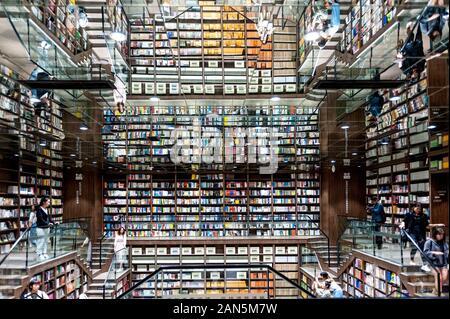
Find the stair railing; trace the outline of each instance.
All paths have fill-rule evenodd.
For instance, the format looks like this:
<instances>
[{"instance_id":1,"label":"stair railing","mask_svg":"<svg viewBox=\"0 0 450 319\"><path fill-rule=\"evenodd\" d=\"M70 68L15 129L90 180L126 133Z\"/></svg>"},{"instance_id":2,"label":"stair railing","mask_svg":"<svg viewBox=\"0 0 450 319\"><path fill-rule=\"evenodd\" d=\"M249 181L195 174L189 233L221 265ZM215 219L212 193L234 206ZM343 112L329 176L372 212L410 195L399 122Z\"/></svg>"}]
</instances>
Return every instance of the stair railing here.
<instances>
[{"instance_id":1,"label":"stair railing","mask_svg":"<svg viewBox=\"0 0 450 319\"><path fill-rule=\"evenodd\" d=\"M422 258L426 260L429 265L434 271L436 273L437 279L437 291L439 298L441 295L441 278L439 270L434 266L432 261L423 251L419 246L417 243L405 229L401 229L401 234L405 236L415 247L422 257Z\"/></svg>"},{"instance_id":2,"label":"stair railing","mask_svg":"<svg viewBox=\"0 0 450 319\"><path fill-rule=\"evenodd\" d=\"M312 220L308 215L302 215L308 218L312 223L315 223L317 228L322 236L325 237L325 238L327 242L327 261L329 268L331 264L330 249L330 240L327 234L320 229L320 224L316 221ZM316 256L317 258L317 253Z\"/></svg>"},{"instance_id":3,"label":"stair railing","mask_svg":"<svg viewBox=\"0 0 450 319\"><path fill-rule=\"evenodd\" d=\"M162 296L164 296L164 277L158 282L158 276L166 271L177 271L201 269L205 271L211 269L223 269L224 273L228 269L251 269L265 269L269 274L269 272L279 277L284 281L299 291L298 296L305 298L316 298L312 292L312 288L306 289L271 266L263 264L235 264L213 265L197 264L195 265L190 265L162 266L135 284L129 289L117 297L119 299L124 299L133 298L133 292L139 289L147 283L153 280L157 280L154 288L155 292L154 297L158 297L157 291L158 289L158 283L162 283ZM271 284L269 276L267 278L267 290L269 291L277 288ZM276 280L274 275L271 280L278 281ZM282 289L286 287L284 285L278 288ZM180 282L182 282L182 277L180 277ZM270 295L268 292L267 299ZM223 278L224 282L225 278Z\"/></svg>"},{"instance_id":4,"label":"stair railing","mask_svg":"<svg viewBox=\"0 0 450 319\"><path fill-rule=\"evenodd\" d=\"M104 281L102 288L102 295L103 299L106 299L106 292L107 288L113 288L112 297L116 297L117 275L120 270L126 271L129 269L130 263L128 251L130 248L126 247L121 249L114 253L113 257ZM108 284L113 280L114 284ZM126 268L122 267L126 265Z\"/></svg>"}]
</instances>

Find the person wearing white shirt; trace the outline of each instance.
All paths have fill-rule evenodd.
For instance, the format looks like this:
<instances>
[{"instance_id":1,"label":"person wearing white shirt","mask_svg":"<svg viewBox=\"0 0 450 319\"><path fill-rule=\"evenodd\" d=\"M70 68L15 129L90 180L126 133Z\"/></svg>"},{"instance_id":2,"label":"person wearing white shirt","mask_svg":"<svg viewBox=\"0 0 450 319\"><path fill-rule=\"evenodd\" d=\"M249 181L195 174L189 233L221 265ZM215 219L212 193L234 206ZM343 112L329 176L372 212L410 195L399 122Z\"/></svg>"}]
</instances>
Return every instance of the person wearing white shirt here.
<instances>
[{"instance_id":1,"label":"person wearing white shirt","mask_svg":"<svg viewBox=\"0 0 450 319\"><path fill-rule=\"evenodd\" d=\"M29 292L24 295L23 298L24 299L49 299L49 297L44 291L40 290L41 283L36 279L32 279L29 284L28 289L29 287Z\"/></svg>"},{"instance_id":2,"label":"person wearing white shirt","mask_svg":"<svg viewBox=\"0 0 450 319\"><path fill-rule=\"evenodd\" d=\"M119 269L123 269L123 266L126 261L126 256L127 252L125 248L126 248L126 242L127 240L126 235L126 231L124 227L120 227L115 235L114 244L114 251L116 255L117 260L119 264Z\"/></svg>"}]
</instances>

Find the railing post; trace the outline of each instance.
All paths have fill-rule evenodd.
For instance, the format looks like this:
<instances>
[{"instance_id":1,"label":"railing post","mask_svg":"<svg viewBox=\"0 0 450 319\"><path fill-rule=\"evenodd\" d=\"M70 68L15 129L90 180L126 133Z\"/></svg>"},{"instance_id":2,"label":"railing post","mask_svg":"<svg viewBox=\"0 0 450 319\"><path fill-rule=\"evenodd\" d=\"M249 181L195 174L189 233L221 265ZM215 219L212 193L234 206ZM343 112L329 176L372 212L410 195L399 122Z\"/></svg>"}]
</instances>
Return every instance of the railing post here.
<instances>
[{"instance_id":1,"label":"railing post","mask_svg":"<svg viewBox=\"0 0 450 319\"><path fill-rule=\"evenodd\" d=\"M30 232L32 231L28 232L27 236L28 238L27 237L26 250L26 257L25 264L26 268L28 267L28 263L29 247L29 242Z\"/></svg>"},{"instance_id":2,"label":"railing post","mask_svg":"<svg viewBox=\"0 0 450 319\"><path fill-rule=\"evenodd\" d=\"M404 262L403 255L403 243L402 239L403 231L401 228L400 233L400 252L401 262L402 266Z\"/></svg>"},{"instance_id":3,"label":"railing post","mask_svg":"<svg viewBox=\"0 0 450 319\"><path fill-rule=\"evenodd\" d=\"M438 292L438 297L442 296L441 295L441 281L440 274L441 273L437 272L437 276Z\"/></svg>"},{"instance_id":4,"label":"railing post","mask_svg":"<svg viewBox=\"0 0 450 319\"><path fill-rule=\"evenodd\" d=\"M267 273L267 299L271 298L270 297L270 281L269 277L270 277L269 273L269 269L266 269Z\"/></svg>"},{"instance_id":5,"label":"railing post","mask_svg":"<svg viewBox=\"0 0 450 319\"><path fill-rule=\"evenodd\" d=\"M57 239L57 231L58 225L56 224L54 224L54 242L53 240L54 244L54 258L56 258L56 247L57 243L56 245ZM45 239L48 241L48 238Z\"/></svg>"},{"instance_id":6,"label":"railing post","mask_svg":"<svg viewBox=\"0 0 450 319\"><path fill-rule=\"evenodd\" d=\"M102 266L102 246L103 236L100 240L100 245L99 260L99 268L103 267Z\"/></svg>"}]
</instances>

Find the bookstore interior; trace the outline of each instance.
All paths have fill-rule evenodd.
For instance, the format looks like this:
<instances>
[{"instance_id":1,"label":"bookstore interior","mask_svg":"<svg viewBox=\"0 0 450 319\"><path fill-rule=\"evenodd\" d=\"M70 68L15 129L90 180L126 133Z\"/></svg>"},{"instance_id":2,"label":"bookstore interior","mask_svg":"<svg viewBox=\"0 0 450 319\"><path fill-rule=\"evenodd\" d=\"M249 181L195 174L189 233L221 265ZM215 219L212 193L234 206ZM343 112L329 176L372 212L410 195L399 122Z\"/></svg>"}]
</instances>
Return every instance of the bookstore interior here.
<instances>
[{"instance_id":1,"label":"bookstore interior","mask_svg":"<svg viewBox=\"0 0 450 319\"><path fill-rule=\"evenodd\" d=\"M0 9L0 299L218 299L413 298L448 299L449 151L449 0L1 0Z\"/></svg>"}]
</instances>

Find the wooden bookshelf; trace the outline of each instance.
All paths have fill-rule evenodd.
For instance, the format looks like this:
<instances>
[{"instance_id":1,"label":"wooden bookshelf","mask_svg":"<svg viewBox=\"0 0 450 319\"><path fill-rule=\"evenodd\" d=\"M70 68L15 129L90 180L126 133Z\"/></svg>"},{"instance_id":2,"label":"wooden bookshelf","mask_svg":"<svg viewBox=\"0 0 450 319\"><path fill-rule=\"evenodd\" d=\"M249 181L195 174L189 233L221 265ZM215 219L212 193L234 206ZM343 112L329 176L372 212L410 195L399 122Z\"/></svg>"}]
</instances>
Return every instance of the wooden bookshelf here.
<instances>
[{"instance_id":1,"label":"wooden bookshelf","mask_svg":"<svg viewBox=\"0 0 450 319\"><path fill-rule=\"evenodd\" d=\"M69 51L74 55L84 52L90 49L90 44L88 40L88 35L86 30L80 27L77 29L75 17L70 15L68 11L69 0L50 0L46 2L46 5L37 5L42 2L38 1L27 0L32 16L40 22L41 26L53 35Z\"/></svg>"},{"instance_id":2,"label":"wooden bookshelf","mask_svg":"<svg viewBox=\"0 0 450 319\"><path fill-rule=\"evenodd\" d=\"M388 223L400 223L404 216L410 209L413 204L420 203L427 212L430 208L429 203L429 163L426 155L429 148L428 122L429 118L429 104L427 91L428 79L426 72L423 72L419 81L404 86L397 90L381 92L385 102L379 115L375 120L370 114L366 116L366 191L368 204L372 196L378 196L385 208ZM388 99L394 95L399 96L400 100L392 101Z\"/></svg>"},{"instance_id":3,"label":"wooden bookshelf","mask_svg":"<svg viewBox=\"0 0 450 319\"><path fill-rule=\"evenodd\" d=\"M209 237L228 236L308 236L317 234L319 222L319 138L316 113L311 109L290 105L252 107L220 106L163 106L151 105L134 107L122 115L111 116L111 111L105 111L106 129L103 136L107 151L107 158L111 165L122 168L123 172L104 176L105 191L104 214L105 230L116 229L120 223L127 225L130 236L184 236L188 237L203 236ZM201 164L197 172L197 164L173 164L170 157L170 151L175 142L171 137L174 127L185 128L177 141L182 147L189 138L200 138L199 133L191 128L196 123L201 124L205 133L232 130L237 137L248 128L262 130L267 126L278 130L278 143L279 172L272 175L262 175L255 172L256 164L247 163L252 148L246 150L243 143L234 141L233 146L225 146L229 142L227 137L220 135L223 158L221 163ZM238 171L229 164L230 155L234 157L235 164L249 168L247 173ZM191 147L183 155L196 157ZM209 114L218 114L214 118Z\"/></svg>"},{"instance_id":4,"label":"wooden bookshelf","mask_svg":"<svg viewBox=\"0 0 450 319\"><path fill-rule=\"evenodd\" d=\"M178 95L182 94L221 95L297 92L296 56L297 28L293 23L281 28L282 22L279 18L274 20L277 30L264 45L260 40L254 23L249 19L256 19L253 12L247 11L247 7L219 7L206 4L194 7L166 23L159 16L151 15L131 17L131 62L132 72L131 95Z\"/></svg>"},{"instance_id":5,"label":"wooden bookshelf","mask_svg":"<svg viewBox=\"0 0 450 319\"><path fill-rule=\"evenodd\" d=\"M344 293L350 298L384 298L388 296L391 298L399 298L403 296L398 292L391 293L394 291L400 291L404 290L399 275L399 273L390 269L380 265L373 261L369 261L361 258L355 258L341 276L343 289Z\"/></svg>"},{"instance_id":6,"label":"wooden bookshelf","mask_svg":"<svg viewBox=\"0 0 450 319\"><path fill-rule=\"evenodd\" d=\"M48 196L52 203L50 213L54 221L62 221L62 140L64 136L60 103L55 99L49 100L48 103L39 108L30 104L30 90L16 81L20 79L18 75L8 68L1 65L0 80L1 101L0 112L3 118L0 128L4 134L5 142L10 147L3 152L3 159L0 168L1 179L0 184L0 230L0 244L1 252L7 252L14 242L26 228L29 215L33 207L42 196ZM44 140L45 146L41 145Z\"/></svg>"},{"instance_id":7,"label":"wooden bookshelf","mask_svg":"<svg viewBox=\"0 0 450 319\"><path fill-rule=\"evenodd\" d=\"M395 20L397 14L398 4L388 0L353 0L350 10L345 19L345 23L342 34L342 38L339 44L339 47L342 52L348 52L352 54L357 54L365 44L369 43L372 38L376 35L378 31Z\"/></svg>"},{"instance_id":8,"label":"wooden bookshelf","mask_svg":"<svg viewBox=\"0 0 450 319\"><path fill-rule=\"evenodd\" d=\"M299 292L291 286L286 287L281 278L274 278L273 274L261 269L246 269L245 265L249 263L270 265L294 281L298 282L298 271L299 263L303 260L300 250L301 244L264 244L260 241L259 243L224 244L214 243L205 244L185 242L181 244L162 243L149 243L143 244L131 242L131 257L133 276L133 283L143 279L150 273L162 266L188 265L197 264L203 265L232 264L242 264L242 269L201 269L164 271L165 288L163 292L169 295L186 294L195 294L216 296L234 294L253 294L267 297L267 292L272 297L288 297ZM155 282L148 282L138 291L138 296L155 296Z\"/></svg>"},{"instance_id":9,"label":"wooden bookshelf","mask_svg":"<svg viewBox=\"0 0 450 319\"><path fill-rule=\"evenodd\" d=\"M89 276L83 268L79 266L75 260L71 259L67 260L61 261L53 265L49 265L45 267L41 267L37 272L33 272L31 277L41 282L41 290L45 291L49 297L49 299L78 299L81 294L87 291L88 288Z\"/></svg>"}]
</instances>

